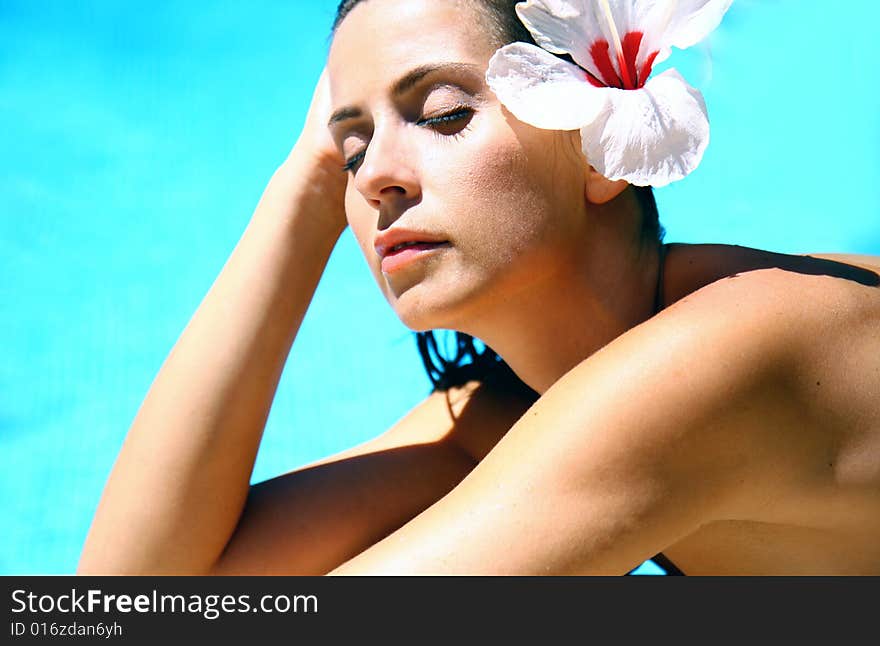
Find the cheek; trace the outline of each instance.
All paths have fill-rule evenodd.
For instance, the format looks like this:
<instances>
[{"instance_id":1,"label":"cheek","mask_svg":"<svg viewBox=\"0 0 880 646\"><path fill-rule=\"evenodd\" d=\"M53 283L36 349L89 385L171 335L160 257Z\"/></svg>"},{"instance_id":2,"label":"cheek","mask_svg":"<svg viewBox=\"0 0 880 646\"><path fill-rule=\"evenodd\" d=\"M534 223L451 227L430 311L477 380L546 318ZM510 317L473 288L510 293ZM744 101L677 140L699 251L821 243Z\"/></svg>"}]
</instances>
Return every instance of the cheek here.
<instances>
[{"instance_id":1,"label":"cheek","mask_svg":"<svg viewBox=\"0 0 880 646\"><path fill-rule=\"evenodd\" d=\"M480 214L490 253L499 261L506 263L522 251L528 240L535 238L540 229L536 195L529 184L526 161L521 151L512 147L492 149L483 159L483 165L472 176L471 194L475 196L475 213Z\"/></svg>"},{"instance_id":2,"label":"cheek","mask_svg":"<svg viewBox=\"0 0 880 646\"><path fill-rule=\"evenodd\" d=\"M532 250L536 252L561 236L563 231L562 213L570 212L578 189L564 171L556 165L546 150L550 137L540 137L534 142L510 134L484 147L476 157L479 161L461 181L462 192L470 203L472 218L467 221L467 228L472 230L469 237L480 242L481 254L493 264L510 264Z\"/></svg>"}]
</instances>

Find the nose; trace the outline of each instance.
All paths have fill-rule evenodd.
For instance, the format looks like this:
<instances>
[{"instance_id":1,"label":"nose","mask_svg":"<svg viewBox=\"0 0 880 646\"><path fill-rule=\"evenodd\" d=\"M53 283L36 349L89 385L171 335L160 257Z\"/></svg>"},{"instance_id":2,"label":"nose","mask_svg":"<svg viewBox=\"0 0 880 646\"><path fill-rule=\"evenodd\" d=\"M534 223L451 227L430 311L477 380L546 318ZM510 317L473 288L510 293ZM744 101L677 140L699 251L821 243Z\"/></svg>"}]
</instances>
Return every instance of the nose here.
<instances>
[{"instance_id":1,"label":"nose","mask_svg":"<svg viewBox=\"0 0 880 646\"><path fill-rule=\"evenodd\" d=\"M421 190L417 172L414 166L414 159L404 138L397 132L381 132L377 129L374 133L354 180L355 187L374 208L401 211L419 200L421 196Z\"/></svg>"}]
</instances>

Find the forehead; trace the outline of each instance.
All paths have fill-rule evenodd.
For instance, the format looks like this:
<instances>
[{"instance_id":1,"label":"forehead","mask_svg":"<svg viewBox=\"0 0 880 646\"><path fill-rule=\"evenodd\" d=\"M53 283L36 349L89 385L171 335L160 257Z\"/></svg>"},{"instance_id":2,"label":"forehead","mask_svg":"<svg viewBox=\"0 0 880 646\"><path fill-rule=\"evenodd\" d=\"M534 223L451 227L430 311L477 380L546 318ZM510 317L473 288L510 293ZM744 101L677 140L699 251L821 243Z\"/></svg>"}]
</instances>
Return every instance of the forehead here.
<instances>
[{"instance_id":1,"label":"forehead","mask_svg":"<svg viewBox=\"0 0 880 646\"><path fill-rule=\"evenodd\" d=\"M384 92L403 74L416 67L447 62L470 62L485 67L496 49L479 12L468 2L460 0L365 0L349 13L337 29L329 52L328 69L334 105L359 100L371 93Z\"/></svg>"}]
</instances>

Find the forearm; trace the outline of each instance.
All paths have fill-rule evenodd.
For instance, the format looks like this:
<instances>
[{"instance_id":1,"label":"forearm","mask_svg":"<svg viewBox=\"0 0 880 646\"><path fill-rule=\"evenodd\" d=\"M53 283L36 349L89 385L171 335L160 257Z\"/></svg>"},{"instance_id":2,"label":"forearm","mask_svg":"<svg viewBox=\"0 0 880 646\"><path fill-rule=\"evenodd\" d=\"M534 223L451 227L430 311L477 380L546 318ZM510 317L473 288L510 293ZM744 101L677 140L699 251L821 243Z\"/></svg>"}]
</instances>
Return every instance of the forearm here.
<instances>
[{"instance_id":1,"label":"forearm","mask_svg":"<svg viewBox=\"0 0 880 646\"><path fill-rule=\"evenodd\" d=\"M84 547L78 571L82 573L200 573L208 570L223 550L238 521L249 490L249 482L262 433L287 356L331 252L342 230L330 218L320 217L321 201L297 165L288 160L272 177L243 236L159 371L128 433L108 481Z\"/></svg>"}]
</instances>

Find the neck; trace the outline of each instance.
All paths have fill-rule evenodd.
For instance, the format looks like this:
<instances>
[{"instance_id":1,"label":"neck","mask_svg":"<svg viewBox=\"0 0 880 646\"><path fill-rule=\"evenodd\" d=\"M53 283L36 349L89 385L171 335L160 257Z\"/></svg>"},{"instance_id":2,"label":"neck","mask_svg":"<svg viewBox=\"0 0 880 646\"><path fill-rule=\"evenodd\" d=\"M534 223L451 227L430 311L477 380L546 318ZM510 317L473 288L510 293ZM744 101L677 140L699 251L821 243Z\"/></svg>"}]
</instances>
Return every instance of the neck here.
<instances>
[{"instance_id":1,"label":"neck","mask_svg":"<svg viewBox=\"0 0 880 646\"><path fill-rule=\"evenodd\" d=\"M498 353L527 385L541 394L569 370L620 335L654 315L659 275L659 245L637 246L619 239L619 226L592 236L572 265L566 264L560 271L524 288L493 306L481 308L479 319L457 328L482 340Z\"/></svg>"}]
</instances>

